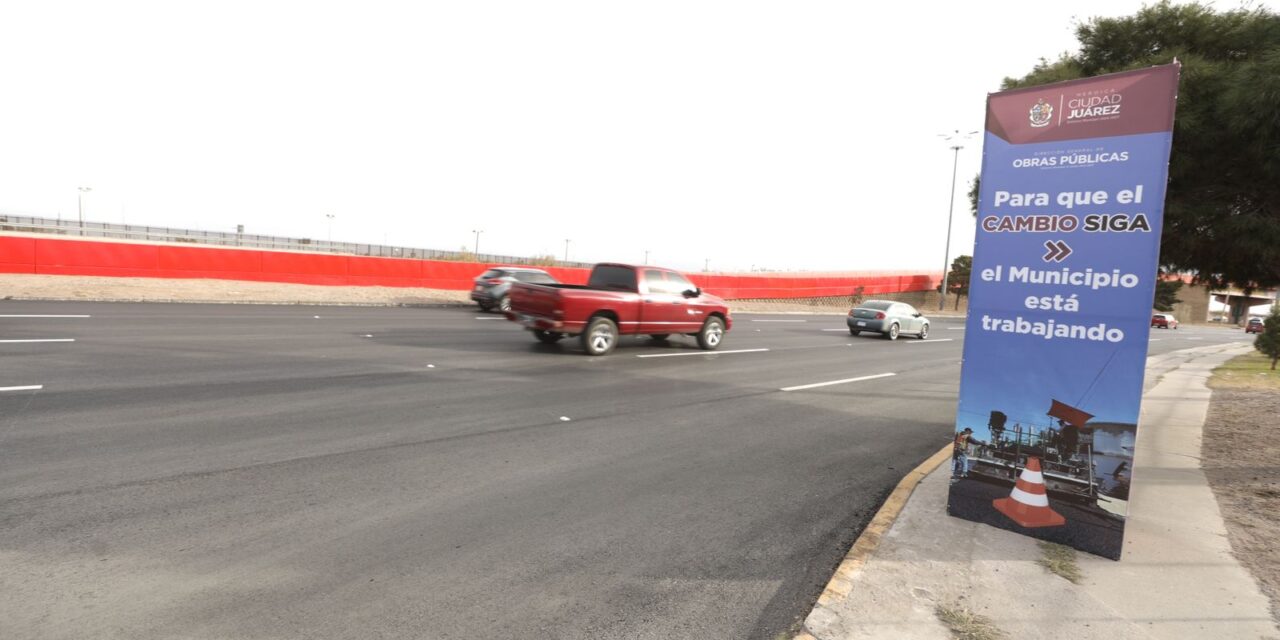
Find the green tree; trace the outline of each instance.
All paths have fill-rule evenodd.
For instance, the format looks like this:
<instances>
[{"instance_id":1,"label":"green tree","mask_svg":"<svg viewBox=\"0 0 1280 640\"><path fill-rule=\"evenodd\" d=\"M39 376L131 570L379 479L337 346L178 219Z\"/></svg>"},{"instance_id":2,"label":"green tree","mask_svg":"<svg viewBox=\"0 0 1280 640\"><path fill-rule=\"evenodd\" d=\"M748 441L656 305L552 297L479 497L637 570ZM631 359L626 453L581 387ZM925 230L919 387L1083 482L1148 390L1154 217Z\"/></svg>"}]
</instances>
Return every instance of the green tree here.
<instances>
[{"instance_id":1,"label":"green tree","mask_svg":"<svg viewBox=\"0 0 1280 640\"><path fill-rule=\"evenodd\" d=\"M1255 339L1254 346L1258 351L1271 358L1271 370L1275 370L1277 363L1280 359L1280 303L1273 306L1268 317L1264 319L1264 329Z\"/></svg>"},{"instance_id":2,"label":"green tree","mask_svg":"<svg viewBox=\"0 0 1280 640\"><path fill-rule=\"evenodd\" d=\"M1177 295L1184 283L1180 280L1171 280L1157 279L1153 304L1154 310L1165 312L1171 312L1176 304L1181 302Z\"/></svg>"},{"instance_id":3,"label":"green tree","mask_svg":"<svg viewBox=\"0 0 1280 640\"><path fill-rule=\"evenodd\" d=\"M1051 62L1043 59L1024 78L1006 78L1002 87L1009 89L1171 63L1175 58L1183 64L1173 139L1160 262L1173 270L1195 273L1199 280L1216 287L1232 284L1246 288L1265 288L1280 284L1280 110L1275 105L1280 92L1280 15L1262 7L1217 11L1203 4L1173 5L1166 1L1144 8L1131 17L1095 18L1076 27L1080 51Z\"/></svg>"},{"instance_id":4,"label":"green tree","mask_svg":"<svg viewBox=\"0 0 1280 640\"><path fill-rule=\"evenodd\" d=\"M954 308L958 310L961 298L968 295L972 268L972 256L966 255L960 255L955 258L951 264L947 278L948 286L948 292L954 296L955 302Z\"/></svg>"}]
</instances>

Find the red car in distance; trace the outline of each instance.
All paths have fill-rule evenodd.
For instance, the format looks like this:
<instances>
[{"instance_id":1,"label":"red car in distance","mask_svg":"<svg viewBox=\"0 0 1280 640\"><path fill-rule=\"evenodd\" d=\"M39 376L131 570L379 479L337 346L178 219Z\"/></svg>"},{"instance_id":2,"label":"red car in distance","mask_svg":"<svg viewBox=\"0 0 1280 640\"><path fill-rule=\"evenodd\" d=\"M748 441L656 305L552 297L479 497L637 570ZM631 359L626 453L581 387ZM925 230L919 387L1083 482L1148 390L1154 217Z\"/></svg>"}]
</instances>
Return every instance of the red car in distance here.
<instances>
[{"instance_id":1,"label":"red car in distance","mask_svg":"<svg viewBox=\"0 0 1280 640\"><path fill-rule=\"evenodd\" d=\"M1264 321L1260 318L1251 318L1246 325L1245 330L1246 333L1256 333L1261 334L1264 328Z\"/></svg>"},{"instance_id":2,"label":"red car in distance","mask_svg":"<svg viewBox=\"0 0 1280 640\"><path fill-rule=\"evenodd\" d=\"M1170 314L1161 314L1157 313L1152 315L1151 328L1177 329L1179 324L1175 317Z\"/></svg>"}]
</instances>

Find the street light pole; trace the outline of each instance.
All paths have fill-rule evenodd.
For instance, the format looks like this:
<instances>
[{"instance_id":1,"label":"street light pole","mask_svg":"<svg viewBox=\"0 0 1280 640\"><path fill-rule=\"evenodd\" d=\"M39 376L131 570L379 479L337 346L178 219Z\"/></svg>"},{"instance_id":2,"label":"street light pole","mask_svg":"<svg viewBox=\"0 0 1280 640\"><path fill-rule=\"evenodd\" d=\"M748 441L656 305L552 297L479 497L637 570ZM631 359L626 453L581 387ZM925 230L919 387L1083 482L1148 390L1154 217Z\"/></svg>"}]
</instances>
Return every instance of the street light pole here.
<instances>
[{"instance_id":1,"label":"street light pole","mask_svg":"<svg viewBox=\"0 0 1280 640\"><path fill-rule=\"evenodd\" d=\"M78 207L80 235L84 236L83 200L83 194L92 191L92 188L82 186L78 188Z\"/></svg>"},{"instance_id":2,"label":"street light pole","mask_svg":"<svg viewBox=\"0 0 1280 640\"><path fill-rule=\"evenodd\" d=\"M565 239L565 253L564 262L568 263L569 259L569 251L570 239Z\"/></svg>"},{"instance_id":3,"label":"street light pole","mask_svg":"<svg viewBox=\"0 0 1280 640\"><path fill-rule=\"evenodd\" d=\"M958 153L964 146L957 143L950 147L953 152L953 174L951 186L946 239L944 250L943 274L941 284L939 302L939 311L943 311L945 307L948 286L950 261L949 256L950 243L954 206L954 198L958 165ZM954 140L963 141L979 132L973 131L962 135L957 129L951 134L941 134L945 140L950 141Z\"/></svg>"},{"instance_id":4,"label":"street light pole","mask_svg":"<svg viewBox=\"0 0 1280 640\"><path fill-rule=\"evenodd\" d=\"M328 232L327 241L331 246L332 242L332 226L335 215L333 214L324 214L328 222Z\"/></svg>"},{"instance_id":5,"label":"street light pole","mask_svg":"<svg viewBox=\"0 0 1280 640\"><path fill-rule=\"evenodd\" d=\"M477 260L479 255L478 249L480 236L483 232L483 230L472 230L475 237L474 254Z\"/></svg>"},{"instance_id":6,"label":"street light pole","mask_svg":"<svg viewBox=\"0 0 1280 640\"><path fill-rule=\"evenodd\" d=\"M645 249L644 253L645 257L644 258L644 264L647 265L649 264L649 257L650 251Z\"/></svg>"}]
</instances>

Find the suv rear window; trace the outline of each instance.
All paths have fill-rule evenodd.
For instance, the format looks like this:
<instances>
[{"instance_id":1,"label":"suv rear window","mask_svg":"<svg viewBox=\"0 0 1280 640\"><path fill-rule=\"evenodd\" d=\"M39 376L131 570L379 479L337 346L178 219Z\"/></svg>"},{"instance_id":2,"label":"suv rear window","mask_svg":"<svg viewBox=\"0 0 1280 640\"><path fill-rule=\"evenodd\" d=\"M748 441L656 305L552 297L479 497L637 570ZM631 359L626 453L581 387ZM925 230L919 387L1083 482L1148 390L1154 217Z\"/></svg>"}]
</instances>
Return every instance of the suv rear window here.
<instances>
[{"instance_id":1,"label":"suv rear window","mask_svg":"<svg viewBox=\"0 0 1280 640\"><path fill-rule=\"evenodd\" d=\"M625 267L608 265L598 265L592 270L587 287L597 289L627 291L637 291L636 275L634 270Z\"/></svg>"},{"instance_id":2,"label":"suv rear window","mask_svg":"<svg viewBox=\"0 0 1280 640\"><path fill-rule=\"evenodd\" d=\"M514 274L518 280L522 282L541 284L557 284L556 280L548 274L539 272L518 272Z\"/></svg>"},{"instance_id":3,"label":"suv rear window","mask_svg":"<svg viewBox=\"0 0 1280 640\"><path fill-rule=\"evenodd\" d=\"M504 276L504 272L500 269L489 269L480 276L480 278L499 278Z\"/></svg>"}]
</instances>

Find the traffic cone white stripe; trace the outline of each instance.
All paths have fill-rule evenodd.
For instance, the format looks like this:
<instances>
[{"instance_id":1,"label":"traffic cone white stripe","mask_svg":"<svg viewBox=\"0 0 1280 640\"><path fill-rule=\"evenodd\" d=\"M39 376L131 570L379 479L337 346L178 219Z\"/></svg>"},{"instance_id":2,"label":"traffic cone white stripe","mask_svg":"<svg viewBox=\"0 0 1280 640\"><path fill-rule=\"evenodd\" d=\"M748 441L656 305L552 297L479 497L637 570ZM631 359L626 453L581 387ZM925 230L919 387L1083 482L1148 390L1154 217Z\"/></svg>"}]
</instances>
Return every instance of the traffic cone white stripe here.
<instances>
[{"instance_id":1,"label":"traffic cone white stripe","mask_svg":"<svg viewBox=\"0 0 1280 640\"><path fill-rule=\"evenodd\" d=\"M1044 484L1044 479L1043 474L1039 471L1024 470L1020 475L1020 479L1024 481L1036 484Z\"/></svg>"},{"instance_id":2,"label":"traffic cone white stripe","mask_svg":"<svg viewBox=\"0 0 1280 640\"><path fill-rule=\"evenodd\" d=\"M1025 492L1016 487L1011 492L1010 497L1014 500L1023 504L1034 507L1049 507L1049 502L1046 494L1034 494Z\"/></svg>"}]
</instances>

